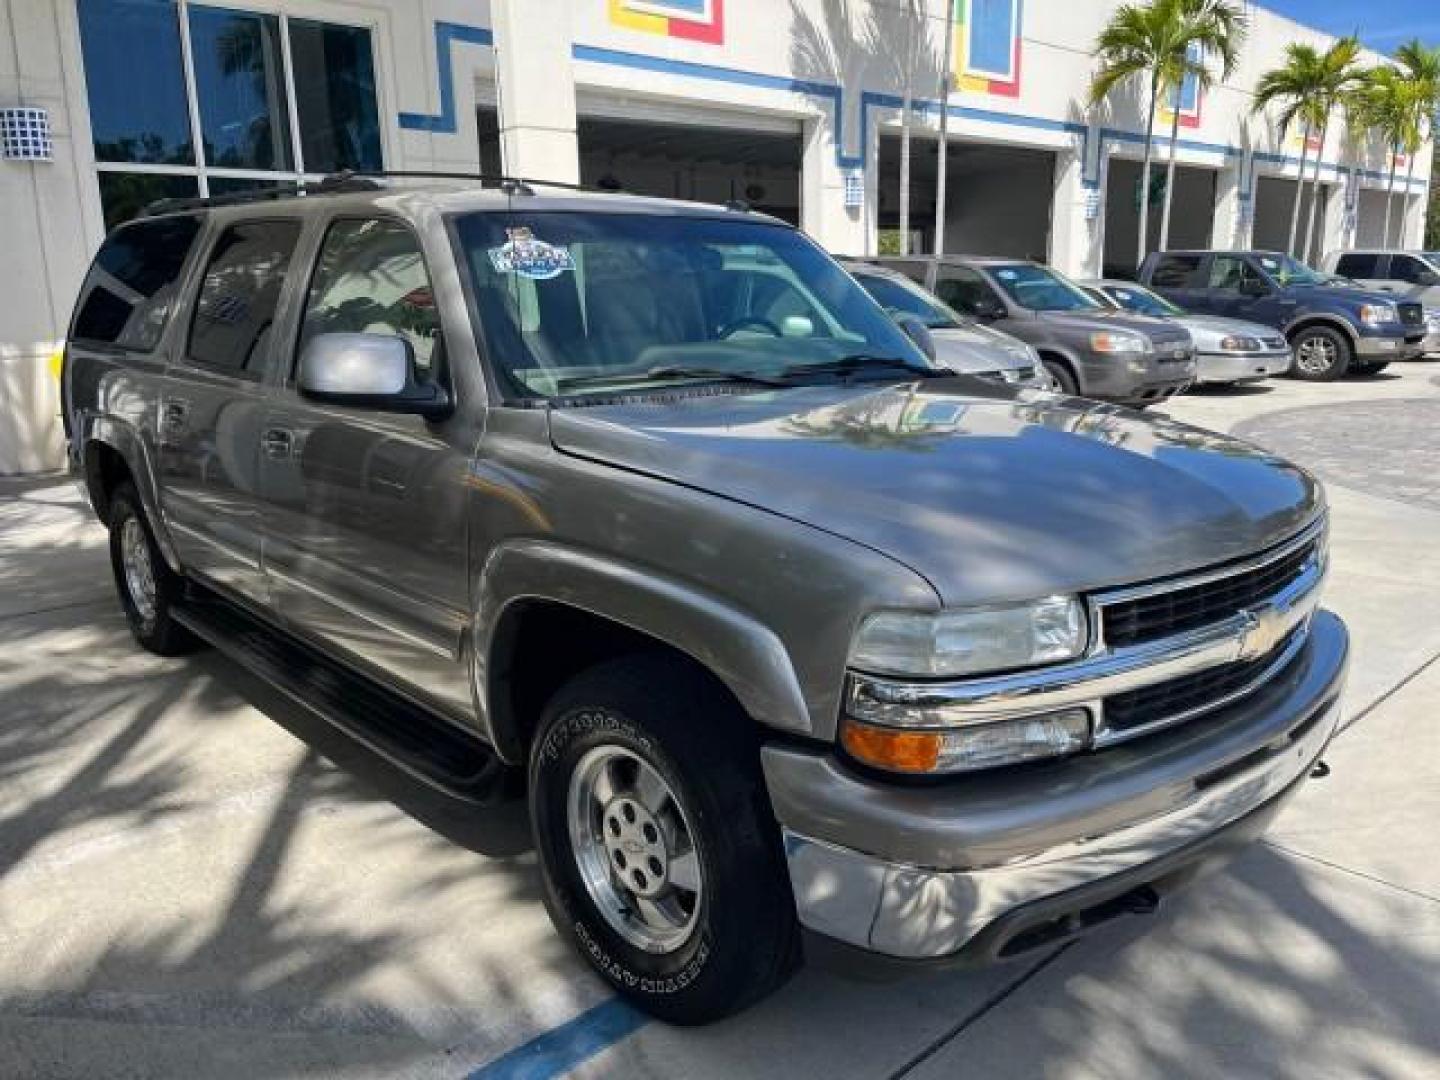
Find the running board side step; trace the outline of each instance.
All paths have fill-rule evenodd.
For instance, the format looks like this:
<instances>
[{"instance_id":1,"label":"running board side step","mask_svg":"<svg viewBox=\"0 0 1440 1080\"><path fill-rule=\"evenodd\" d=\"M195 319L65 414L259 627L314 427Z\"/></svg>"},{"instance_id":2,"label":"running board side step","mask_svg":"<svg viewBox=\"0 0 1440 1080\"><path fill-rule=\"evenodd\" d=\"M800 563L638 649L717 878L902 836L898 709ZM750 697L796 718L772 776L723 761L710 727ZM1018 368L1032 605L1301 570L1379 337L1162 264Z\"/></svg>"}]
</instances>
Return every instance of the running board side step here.
<instances>
[{"instance_id":1,"label":"running board side step","mask_svg":"<svg viewBox=\"0 0 1440 1080\"><path fill-rule=\"evenodd\" d=\"M192 586L185 601L173 608L173 618L225 655L254 673L311 715L330 724L411 775L453 797L475 803L492 803L506 796L508 769L478 737L471 735L401 695L327 657L323 653L203 589Z\"/></svg>"}]
</instances>

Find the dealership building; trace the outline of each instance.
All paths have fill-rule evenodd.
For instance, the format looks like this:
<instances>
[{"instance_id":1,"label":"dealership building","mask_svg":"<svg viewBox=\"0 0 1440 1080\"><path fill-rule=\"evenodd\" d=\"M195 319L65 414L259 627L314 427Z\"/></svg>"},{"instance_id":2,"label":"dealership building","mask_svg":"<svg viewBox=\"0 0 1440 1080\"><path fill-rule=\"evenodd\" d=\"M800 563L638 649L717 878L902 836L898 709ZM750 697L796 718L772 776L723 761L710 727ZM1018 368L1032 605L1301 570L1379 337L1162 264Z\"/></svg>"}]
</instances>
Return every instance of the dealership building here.
<instances>
[{"instance_id":1,"label":"dealership building","mask_svg":"<svg viewBox=\"0 0 1440 1080\"><path fill-rule=\"evenodd\" d=\"M320 178L337 170L431 170L513 175L706 201L739 200L799 225L834 253L869 255L898 242L902 111L908 85L912 106L911 249L932 251L947 0L161 0L0 0L0 244L8 259L0 306L0 474L45 470L61 463L54 361L77 286L106 229L162 197L226 194ZM1144 88L1127 86L1098 108L1087 104L1095 39L1119 0L953 0L953 79L948 96L946 251L1028 256L1084 277L1133 269L1141 198ZM1157 118L1156 160L1166 161L1172 107L1180 113L1170 246L1285 247L1302 146L1298 130L1281 137L1270 115L1252 113L1252 87L1292 40L1328 46L1329 36L1249 3L1250 31L1237 72L1221 86L1184 85ZM1338 117L1319 152L1321 249L1381 242L1391 161L1386 147L1346 132ZM1408 247L1420 244L1431 159L1428 146L1411 163L1398 154L1392 212ZM1158 189L1150 190L1152 246L1159 241Z\"/></svg>"}]
</instances>

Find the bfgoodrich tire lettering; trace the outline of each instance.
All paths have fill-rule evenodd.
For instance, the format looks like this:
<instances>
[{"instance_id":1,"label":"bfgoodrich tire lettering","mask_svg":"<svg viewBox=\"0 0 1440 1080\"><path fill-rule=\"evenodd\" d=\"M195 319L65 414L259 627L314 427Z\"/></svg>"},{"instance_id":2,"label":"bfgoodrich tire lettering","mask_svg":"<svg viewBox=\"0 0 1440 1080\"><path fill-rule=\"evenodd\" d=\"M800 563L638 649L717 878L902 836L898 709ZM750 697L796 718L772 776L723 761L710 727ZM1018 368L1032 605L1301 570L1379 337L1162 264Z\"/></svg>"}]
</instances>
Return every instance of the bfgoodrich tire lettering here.
<instances>
[{"instance_id":1,"label":"bfgoodrich tire lettering","mask_svg":"<svg viewBox=\"0 0 1440 1080\"><path fill-rule=\"evenodd\" d=\"M656 655L609 662L579 675L559 691L547 707L530 755L529 807L545 882L545 902L556 926L616 990L659 1018L684 1025L721 1018L755 1001L783 981L798 958L798 932L778 835L761 778L754 728L723 690L685 663ZM674 801L653 800L667 845L674 843L682 814L695 855L693 907L676 909L682 917L694 911L690 926L641 948L638 937L617 924L617 914L599 909L605 895L582 868L587 863L572 837L572 780L599 756L618 761L616 777L596 802L604 827L619 826L611 810L627 805L630 762L641 761L661 779ZM640 920L639 893L622 893L634 902L629 917ZM683 840L672 854L681 859L688 849Z\"/></svg>"}]
</instances>

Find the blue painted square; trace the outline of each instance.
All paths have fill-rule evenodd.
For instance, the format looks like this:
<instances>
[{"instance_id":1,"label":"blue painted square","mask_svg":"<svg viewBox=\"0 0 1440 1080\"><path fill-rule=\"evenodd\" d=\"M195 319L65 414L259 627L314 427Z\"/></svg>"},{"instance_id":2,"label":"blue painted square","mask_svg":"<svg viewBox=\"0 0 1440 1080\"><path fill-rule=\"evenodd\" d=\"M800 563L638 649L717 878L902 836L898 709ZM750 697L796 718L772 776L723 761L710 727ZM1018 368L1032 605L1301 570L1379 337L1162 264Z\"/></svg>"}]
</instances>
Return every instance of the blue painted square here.
<instances>
[{"instance_id":1,"label":"blue painted square","mask_svg":"<svg viewBox=\"0 0 1440 1080\"><path fill-rule=\"evenodd\" d=\"M1021 0L970 0L969 9L967 57L967 72L991 76L1008 81L1015 77L1012 66L1014 38L1018 30L1016 23L1016 8Z\"/></svg>"}]
</instances>

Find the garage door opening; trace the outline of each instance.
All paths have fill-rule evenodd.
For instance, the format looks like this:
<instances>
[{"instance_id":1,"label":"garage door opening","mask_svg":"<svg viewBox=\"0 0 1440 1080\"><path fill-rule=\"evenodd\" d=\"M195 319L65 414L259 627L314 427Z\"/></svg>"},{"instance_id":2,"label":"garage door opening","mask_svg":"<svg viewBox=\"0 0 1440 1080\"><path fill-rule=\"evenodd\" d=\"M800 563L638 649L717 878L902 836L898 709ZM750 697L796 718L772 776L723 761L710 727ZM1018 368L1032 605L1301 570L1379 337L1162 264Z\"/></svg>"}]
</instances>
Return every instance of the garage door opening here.
<instances>
[{"instance_id":1,"label":"garage door opening","mask_svg":"<svg viewBox=\"0 0 1440 1080\"><path fill-rule=\"evenodd\" d=\"M1288 178L1262 176L1257 178L1255 197L1255 211L1253 231L1253 246L1258 249L1285 252L1289 250L1290 229L1297 181ZM1306 234L1309 220L1312 185L1307 180L1300 197L1300 214L1294 247L1297 257L1305 262ZM1322 237L1316 241L1323 247L1323 216L1333 185L1322 183L1317 210L1318 220L1315 227ZM1310 261L1318 262L1323 252L1316 252Z\"/></svg>"},{"instance_id":2,"label":"garage door opening","mask_svg":"<svg viewBox=\"0 0 1440 1080\"><path fill-rule=\"evenodd\" d=\"M1356 247L1403 247L1402 233L1404 216L1407 209L1407 198L1401 194L1388 195L1384 189L1361 188L1359 192L1356 221ZM1387 203L1389 207L1389 238L1386 240L1386 225Z\"/></svg>"},{"instance_id":3,"label":"garage door opening","mask_svg":"<svg viewBox=\"0 0 1440 1080\"><path fill-rule=\"evenodd\" d=\"M1127 278L1134 277L1137 237L1139 227L1142 162L1125 159L1112 159L1108 168L1103 265L1104 276ZM1205 248L1211 245L1217 178L1215 170L1176 164L1168 245L1170 249ZM1152 163L1152 179L1148 212L1147 251L1159 250L1163 211L1165 162Z\"/></svg>"},{"instance_id":4,"label":"garage door opening","mask_svg":"<svg viewBox=\"0 0 1440 1080\"><path fill-rule=\"evenodd\" d=\"M1048 257L1055 168L1054 152L951 141L947 163L947 214L945 250L951 254L1001 255L1045 261ZM911 153L911 253L933 252L934 222L937 180L938 140L914 136ZM881 252L899 252L900 135L885 131L880 139L878 220Z\"/></svg>"}]
</instances>

